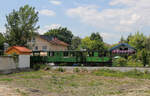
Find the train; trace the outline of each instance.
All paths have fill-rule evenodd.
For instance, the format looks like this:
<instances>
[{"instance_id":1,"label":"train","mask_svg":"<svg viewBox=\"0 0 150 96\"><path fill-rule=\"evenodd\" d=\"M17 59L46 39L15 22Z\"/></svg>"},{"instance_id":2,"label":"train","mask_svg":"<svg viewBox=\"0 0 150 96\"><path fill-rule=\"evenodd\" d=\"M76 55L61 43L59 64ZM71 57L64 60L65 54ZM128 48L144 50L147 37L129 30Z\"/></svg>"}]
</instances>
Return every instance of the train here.
<instances>
[{"instance_id":1,"label":"train","mask_svg":"<svg viewBox=\"0 0 150 96\"><path fill-rule=\"evenodd\" d=\"M34 51L33 50L32 55L30 59L32 64L41 63L52 63L58 66L62 65L69 66L83 65L86 66L110 66L112 65L112 61L111 54L109 51L102 51L104 52L98 51Z\"/></svg>"}]
</instances>

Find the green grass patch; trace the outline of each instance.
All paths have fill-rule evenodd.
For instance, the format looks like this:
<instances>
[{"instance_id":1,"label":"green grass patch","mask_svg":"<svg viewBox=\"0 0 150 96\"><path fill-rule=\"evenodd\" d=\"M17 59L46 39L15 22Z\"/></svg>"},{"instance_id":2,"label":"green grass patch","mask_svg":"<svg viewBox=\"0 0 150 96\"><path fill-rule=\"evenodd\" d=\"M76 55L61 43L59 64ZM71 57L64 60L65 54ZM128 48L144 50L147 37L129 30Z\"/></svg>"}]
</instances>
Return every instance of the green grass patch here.
<instances>
[{"instance_id":1,"label":"green grass patch","mask_svg":"<svg viewBox=\"0 0 150 96\"><path fill-rule=\"evenodd\" d=\"M108 69L101 69L91 72L97 76L101 76L112 77L126 77L135 78L146 79L150 79L150 72L146 71L146 70L143 72L140 71L135 69L127 72L116 71Z\"/></svg>"},{"instance_id":2,"label":"green grass patch","mask_svg":"<svg viewBox=\"0 0 150 96\"><path fill-rule=\"evenodd\" d=\"M1 78L0 81L5 81L10 82L14 80L11 78Z\"/></svg>"}]
</instances>

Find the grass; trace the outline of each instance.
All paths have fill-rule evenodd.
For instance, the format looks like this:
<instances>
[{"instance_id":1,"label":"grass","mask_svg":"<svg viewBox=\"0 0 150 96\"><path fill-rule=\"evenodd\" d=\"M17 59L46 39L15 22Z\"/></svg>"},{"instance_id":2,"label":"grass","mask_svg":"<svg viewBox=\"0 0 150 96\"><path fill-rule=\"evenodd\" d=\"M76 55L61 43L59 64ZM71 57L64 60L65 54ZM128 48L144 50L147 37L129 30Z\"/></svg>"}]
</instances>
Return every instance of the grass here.
<instances>
[{"instance_id":1,"label":"grass","mask_svg":"<svg viewBox=\"0 0 150 96\"><path fill-rule=\"evenodd\" d=\"M36 96L64 96L130 96L129 94L133 93L137 96L149 96L150 94L149 88L150 82L150 78L149 74L150 74L148 71L141 72L137 70L133 70L128 72L112 71L114 70L103 69L91 71L89 71L86 69L75 69L71 72L67 72L65 69L59 68L58 69L45 71L43 70L27 72L16 73L8 75L1 75L0 78L0 84L5 84L10 86L13 88L17 88L16 91L18 93L22 96L32 96L36 94ZM30 90L31 88L38 91L33 92Z\"/></svg>"},{"instance_id":2,"label":"grass","mask_svg":"<svg viewBox=\"0 0 150 96\"><path fill-rule=\"evenodd\" d=\"M0 81L5 81L10 82L14 80L11 78L1 78Z\"/></svg>"},{"instance_id":3,"label":"grass","mask_svg":"<svg viewBox=\"0 0 150 96\"><path fill-rule=\"evenodd\" d=\"M116 71L107 69L102 69L94 71L93 70L93 74L99 76L115 77L120 77L121 78L126 77L133 78L146 79L150 79L150 72L149 72L146 70L143 72L140 71L135 69L136 70L132 70L127 72Z\"/></svg>"}]
</instances>

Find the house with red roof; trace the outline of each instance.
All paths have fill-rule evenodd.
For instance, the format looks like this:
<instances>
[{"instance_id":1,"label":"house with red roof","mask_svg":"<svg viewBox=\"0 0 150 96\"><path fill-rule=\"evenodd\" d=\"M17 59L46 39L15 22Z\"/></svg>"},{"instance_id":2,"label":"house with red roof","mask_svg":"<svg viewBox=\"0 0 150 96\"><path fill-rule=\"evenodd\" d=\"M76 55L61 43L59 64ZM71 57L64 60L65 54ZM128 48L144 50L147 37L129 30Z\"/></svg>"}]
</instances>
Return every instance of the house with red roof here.
<instances>
[{"instance_id":1,"label":"house with red roof","mask_svg":"<svg viewBox=\"0 0 150 96\"><path fill-rule=\"evenodd\" d=\"M28 45L30 48L31 49L34 51L64 51L68 50L68 46L70 46L68 44L58 39L51 36L43 35L39 35L34 37L28 42Z\"/></svg>"},{"instance_id":2,"label":"house with red roof","mask_svg":"<svg viewBox=\"0 0 150 96\"><path fill-rule=\"evenodd\" d=\"M13 46L9 48L5 51L5 54L11 55L12 54L25 55L30 55L32 52L33 51L25 47L19 46Z\"/></svg>"}]
</instances>

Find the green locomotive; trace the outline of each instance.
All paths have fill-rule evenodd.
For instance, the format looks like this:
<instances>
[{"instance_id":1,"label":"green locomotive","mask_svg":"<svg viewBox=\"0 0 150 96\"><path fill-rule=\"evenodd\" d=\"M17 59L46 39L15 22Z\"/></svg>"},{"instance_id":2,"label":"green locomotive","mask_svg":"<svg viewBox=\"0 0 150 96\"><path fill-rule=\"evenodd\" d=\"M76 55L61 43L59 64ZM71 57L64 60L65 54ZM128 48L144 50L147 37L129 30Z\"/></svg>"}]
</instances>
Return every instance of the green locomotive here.
<instances>
[{"instance_id":1,"label":"green locomotive","mask_svg":"<svg viewBox=\"0 0 150 96\"><path fill-rule=\"evenodd\" d=\"M71 65L71 66L75 64L80 65L80 64L84 64L86 66L103 66L103 65L107 66L111 66L111 62L112 62L110 53L108 52L92 51L33 51L33 55L31 57L31 63L55 63L55 65L59 65L63 63L65 63L67 65Z\"/></svg>"}]
</instances>

